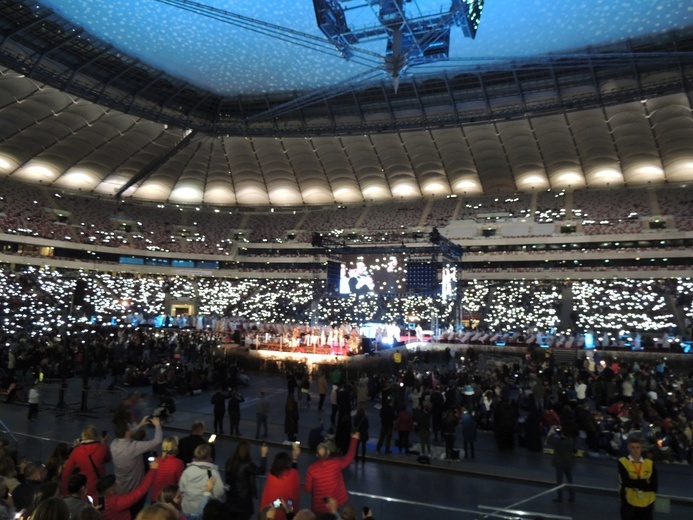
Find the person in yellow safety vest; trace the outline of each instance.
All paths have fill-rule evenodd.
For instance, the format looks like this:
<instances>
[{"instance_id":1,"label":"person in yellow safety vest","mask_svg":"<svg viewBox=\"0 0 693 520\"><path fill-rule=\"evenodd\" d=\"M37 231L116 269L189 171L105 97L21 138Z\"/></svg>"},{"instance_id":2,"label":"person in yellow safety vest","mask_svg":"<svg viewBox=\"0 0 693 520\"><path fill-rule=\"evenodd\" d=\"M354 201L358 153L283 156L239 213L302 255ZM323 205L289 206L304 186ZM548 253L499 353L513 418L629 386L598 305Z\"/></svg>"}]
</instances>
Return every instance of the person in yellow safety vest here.
<instances>
[{"instance_id":1,"label":"person in yellow safety vest","mask_svg":"<svg viewBox=\"0 0 693 520\"><path fill-rule=\"evenodd\" d=\"M618 462L619 479L620 483L621 515L621 520L653 520L653 508L658 488L658 481L656 469L652 460L642 457L642 437L631 435L628 439L627 444L629 456L620 458Z\"/></svg>"}]
</instances>

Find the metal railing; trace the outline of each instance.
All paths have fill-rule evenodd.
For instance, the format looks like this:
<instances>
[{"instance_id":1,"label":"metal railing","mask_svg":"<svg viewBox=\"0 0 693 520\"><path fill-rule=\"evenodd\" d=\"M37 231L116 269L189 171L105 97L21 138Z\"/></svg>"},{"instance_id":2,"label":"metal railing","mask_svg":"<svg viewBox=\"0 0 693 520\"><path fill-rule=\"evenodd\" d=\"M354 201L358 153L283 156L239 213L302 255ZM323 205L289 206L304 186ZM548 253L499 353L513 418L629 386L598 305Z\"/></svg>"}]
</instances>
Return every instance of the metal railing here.
<instances>
[{"instance_id":1,"label":"metal railing","mask_svg":"<svg viewBox=\"0 0 693 520\"><path fill-rule=\"evenodd\" d=\"M349 490L351 504L358 507L367 506L372 510L375 518L434 518L438 520L470 520L497 519L516 520L541 518L547 520L571 520L581 518L618 518L619 494L617 488L607 488L572 484L562 485L544 489L513 503L499 505L477 504L473 506L459 507L452 505L418 501ZM0 434L9 437L19 450L24 454L30 455L33 460L45 461L58 444L67 441L12 431L4 422L0 419ZM658 494L655 506L655 520L665 519L693 518L693 498L672 495ZM576 503L564 504L556 504L550 499L561 489L567 490L570 486L576 492ZM512 482L502 478L498 480L498 486L513 486ZM310 504L310 498L305 493L300 502ZM259 477L260 492L265 481L265 477ZM223 464L219 469L224 479ZM441 483L447 477L440 474Z\"/></svg>"}]
</instances>

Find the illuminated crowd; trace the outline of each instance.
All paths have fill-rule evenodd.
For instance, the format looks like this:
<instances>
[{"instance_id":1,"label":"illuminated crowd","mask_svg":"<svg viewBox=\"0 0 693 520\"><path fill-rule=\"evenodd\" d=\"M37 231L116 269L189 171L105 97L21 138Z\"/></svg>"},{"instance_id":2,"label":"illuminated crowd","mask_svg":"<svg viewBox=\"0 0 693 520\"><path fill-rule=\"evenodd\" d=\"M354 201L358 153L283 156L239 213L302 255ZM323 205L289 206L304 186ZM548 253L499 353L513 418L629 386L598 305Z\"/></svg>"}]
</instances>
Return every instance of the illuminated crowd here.
<instances>
[{"instance_id":1,"label":"illuminated crowd","mask_svg":"<svg viewBox=\"0 0 693 520\"><path fill-rule=\"evenodd\" d=\"M693 283L690 279L646 280L627 279L589 280L566 282L522 280L465 280L459 283L459 309L454 298L443 299L440 295L329 295L323 280L257 279L220 279L208 277L164 276L105 273L89 273L83 302L73 305L72 297L79 278L87 275L81 272L25 266L12 268L6 264L0 271L0 297L3 331L7 333L30 330L56 332L65 321L101 324L147 324L200 328L230 328L225 323L240 319L247 324L316 324L335 326L347 323L359 326L368 323L396 323L403 328L413 322L429 330L436 322L444 340L463 343L469 330L448 330L457 317L486 335L478 343L488 343L540 333L549 334L557 346L572 346L577 334L590 333L602 338L607 333L612 339L639 334L684 335L685 331L677 331L672 306L680 310L689 322L693 316L691 301ZM166 316L171 301L195 301L195 316ZM571 293L572 309L564 310L566 290ZM561 323L566 323L566 312L570 326L561 331Z\"/></svg>"}]
</instances>

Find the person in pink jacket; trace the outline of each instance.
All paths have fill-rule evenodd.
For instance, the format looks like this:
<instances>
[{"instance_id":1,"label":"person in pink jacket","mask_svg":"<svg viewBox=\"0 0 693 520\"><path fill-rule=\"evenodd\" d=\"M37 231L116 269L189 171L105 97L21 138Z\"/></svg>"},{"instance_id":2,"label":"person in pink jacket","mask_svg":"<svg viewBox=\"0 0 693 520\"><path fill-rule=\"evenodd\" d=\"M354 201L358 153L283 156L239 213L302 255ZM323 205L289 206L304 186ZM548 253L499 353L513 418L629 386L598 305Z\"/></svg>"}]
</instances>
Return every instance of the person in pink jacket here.
<instances>
[{"instance_id":1,"label":"person in pink jacket","mask_svg":"<svg viewBox=\"0 0 693 520\"><path fill-rule=\"evenodd\" d=\"M311 464L307 470L304 487L306 492L312 494L312 511L317 514L330 512L324 500L325 497L331 497L335 499L339 507L345 506L349 499L344 482L342 471L351 464L355 456L359 438L359 432L352 433L348 453L341 457L331 457L328 446L322 442L318 447L317 452L318 460Z\"/></svg>"},{"instance_id":2,"label":"person in pink jacket","mask_svg":"<svg viewBox=\"0 0 693 520\"><path fill-rule=\"evenodd\" d=\"M97 487L98 497L95 504L101 513L101 520L133 520L129 509L144 498L147 494L151 487L157 472L158 464L156 460L150 462L150 469L146 474L144 478L134 490L121 494L114 475L107 475L99 480Z\"/></svg>"},{"instance_id":3,"label":"person in pink jacket","mask_svg":"<svg viewBox=\"0 0 693 520\"><path fill-rule=\"evenodd\" d=\"M175 435L165 438L162 442L162 449L161 456L156 459L158 463L157 473L152 486L151 493L151 499L153 503L158 500L161 490L166 486L172 484L178 485L181 476L185 468L184 463L176 457L178 450L178 439Z\"/></svg>"}]
</instances>

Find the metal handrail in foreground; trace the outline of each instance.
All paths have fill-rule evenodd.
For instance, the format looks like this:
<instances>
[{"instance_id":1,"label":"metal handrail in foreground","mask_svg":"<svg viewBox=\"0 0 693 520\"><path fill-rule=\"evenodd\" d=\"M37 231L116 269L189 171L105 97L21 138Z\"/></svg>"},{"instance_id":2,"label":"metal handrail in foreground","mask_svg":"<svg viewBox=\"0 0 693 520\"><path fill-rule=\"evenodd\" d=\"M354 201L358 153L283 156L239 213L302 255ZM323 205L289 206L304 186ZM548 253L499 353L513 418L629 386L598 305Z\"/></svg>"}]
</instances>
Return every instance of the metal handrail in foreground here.
<instances>
[{"instance_id":1,"label":"metal handrail in foreground","mask_svg":"<svg viewBox=\"0 0 693 520\"><path fill-rule=\"evenodd\" d=\"M493 506L478 505L478 509L484 511L491 511L491 512L483 514L483 518L496 517L507 518L508 513L518 518L523 518L528 517L535 518L539 516L544 520L573 520L572 516L557 515L553 514L532 512L528 511L500 508Z\"/></svg>"},{"instance_id":2,"label":"metal handrail in foreground","mask_svg":"<svg viewBox=\"0 0 693 520\"><path fill-rule=\"evenodd\" d=\"M415 506L431 509L435 509L443 511L449 511L453 512L475 514L476 516L480 512L476 509L469 509L432 504L428 502L421 502L409 500L370 494L357 491L348 490L349 496L357 496L381 502L392 503Z\"/></svg>"},{"instance_id":3,"label":"metal handrail in foreground","mask_svg":"<svg viewBox=\"0 0 693 520\"><path fill-rule=\"evenodd\" d=\"M5 423L0 418L0 426L2 429L1 433L5 433L9 435L14 442L17 447L19 446L19 441L18 439Z\"/></svg>"},{"instance_id":4,"label":"metal handrail in foreground","mask_svg":"<svg viewBox=\"0 0 693 520\"><path fill-rule=\"evenodd\" d=\"M538 493L504 507L494 506L478 505L473 509L442 505L366 493L360 491L348 490L349 495L378 503L385 507L389 504L421 508L442 513L449 513L461 515L470 515L475 518L512 518L516 520L539 517L551 520L572 520L573 517L559 515L543 512L532 512L524 509L530 501L540 499L563 488L573 488L577 493L581 492L612 496L616 497L619 491L615 488L607 488L565 483L559 486L548 488ZM66 441L13 431L0 419L0 434L10 435L15 443L19 444L18 437L35 440L43 444L45 442L57 443ZM693 498L681 496L667 495L657 493L658 499L693 507Z\"/></svg>"}]
</instances>

